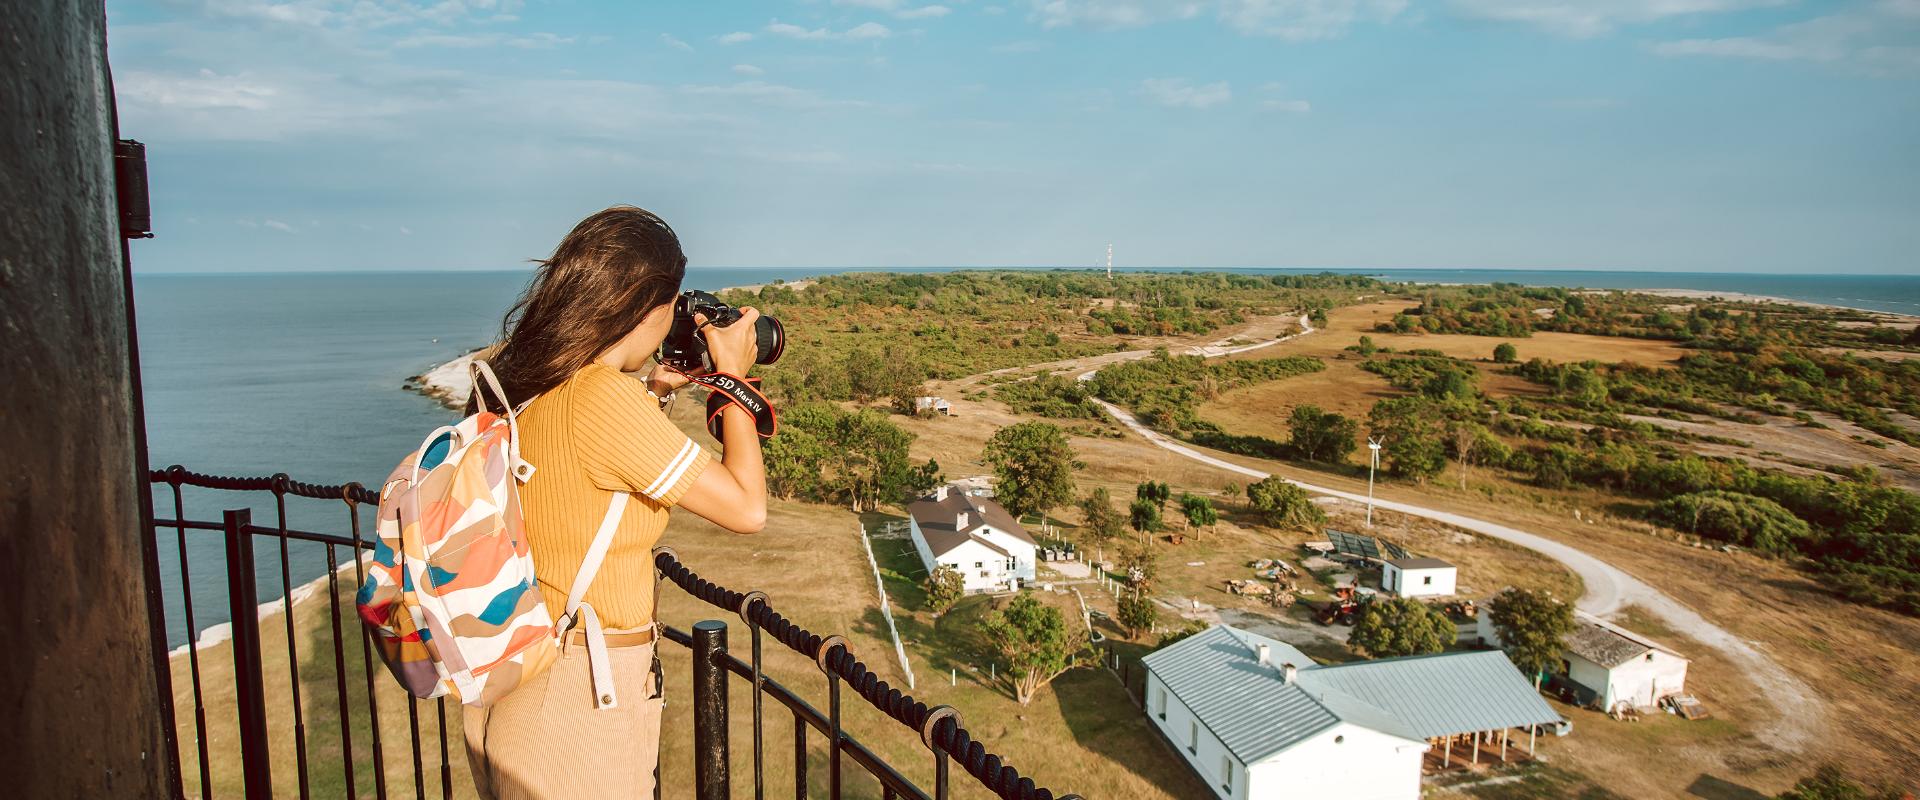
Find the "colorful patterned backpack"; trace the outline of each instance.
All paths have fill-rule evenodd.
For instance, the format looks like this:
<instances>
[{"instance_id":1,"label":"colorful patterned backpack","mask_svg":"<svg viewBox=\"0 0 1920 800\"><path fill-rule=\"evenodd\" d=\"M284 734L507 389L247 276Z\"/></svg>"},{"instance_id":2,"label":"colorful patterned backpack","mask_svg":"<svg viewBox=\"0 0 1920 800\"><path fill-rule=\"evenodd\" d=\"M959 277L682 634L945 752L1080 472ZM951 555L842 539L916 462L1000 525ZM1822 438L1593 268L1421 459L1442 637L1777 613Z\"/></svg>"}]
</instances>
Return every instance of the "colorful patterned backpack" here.
<instances>
[{"instance_id":1,"label":"colorful patterned backpack","mask_svg":"<svg viewBox=\"0 0 1920 800\"><path fill-rule=\"evenodd\" d=\"M496 701L547 667L555 657L558 634L584 613L590 641L601 638L596 614L580 601L610 543L629 495L616 493L573 586L562 625L558 629L539 592L519 506L519 485L532 478L535 468L521 459L517 415L525 409L511 407L489 365L476 358L471 369L479 413L434 431L394 469L381 488L375 549L355 603L385 664L404 688L419 699L451 694L465 704L484 706ZM602 680L606 658L589 646L600 707L612 707L611 680ZM506 413L504 417L489 411L482 389L489 389Z\"/></svg>"}]
</instances>

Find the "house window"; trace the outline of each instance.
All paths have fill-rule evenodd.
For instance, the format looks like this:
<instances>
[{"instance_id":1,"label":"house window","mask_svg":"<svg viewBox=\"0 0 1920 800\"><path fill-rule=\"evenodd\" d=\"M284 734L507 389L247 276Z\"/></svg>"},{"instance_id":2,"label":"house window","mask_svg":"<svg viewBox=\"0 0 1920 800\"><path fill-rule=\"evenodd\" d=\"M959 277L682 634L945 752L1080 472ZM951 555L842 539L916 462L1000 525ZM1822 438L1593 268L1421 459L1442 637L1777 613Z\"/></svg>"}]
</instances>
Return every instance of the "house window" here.
<instances>
[{"instance_id":1,"label":"house window","mask_svg":"<svg viewBox=\"0 0 1920 800\"><path fill-rule=\"evenodd\" d=\"M990 578L991 574L985 570L981 570L979 573L979 577L984 578Z\"/></svg>"},{"instance_id":2,"label":"house window","mask_svg":"<svg viewBox=\"0 0 1920 800\"><path fill-rule=\"evenodd\" d=\"M1222 756L1222 769L1221 771L1224 789L1230 796L1233 790L1233 766L1230 757Z\"/></svg>"},{"instance_id":3,"label":"house window","mask_svg":"<svg viewBox=\"0 0 1920 800\"><path fill-rule=\"evenodd\" d=\"M1432 585L1432 576L1423 576L1423 585Z\"/></svg>"},{"instance_id":4,"label":"house window","mask_svg":"<svg viewBox=\"0 0 1920 800\"><path fill-rule=\"evenodd\" d=\"M1188 748L1190 753L1197 753L1198 733L1198 724L1196 719L1190 722L1190 743Z\"/></svg>"},{"instance_id":5,"label":"house window","mask_svg":"<svg viewBox=\"0 0 1920 800\"><path fill-rule=\"evenodd\" d=\"M1166 693L1164 689L1157 689L1155 693L1155 699L1154 706L1158 717L1162 720L1166 720Z\"/></svg>"},{"instance_id":6,"label":"house window","mask_svg":"<svg viewBox=\"0 0 1920 800\"><path fill-rule=\"evenodd\" d=\"M973 565L976 569L984 567L984 563L978 561Z\"/></svg>"}]
</instances>

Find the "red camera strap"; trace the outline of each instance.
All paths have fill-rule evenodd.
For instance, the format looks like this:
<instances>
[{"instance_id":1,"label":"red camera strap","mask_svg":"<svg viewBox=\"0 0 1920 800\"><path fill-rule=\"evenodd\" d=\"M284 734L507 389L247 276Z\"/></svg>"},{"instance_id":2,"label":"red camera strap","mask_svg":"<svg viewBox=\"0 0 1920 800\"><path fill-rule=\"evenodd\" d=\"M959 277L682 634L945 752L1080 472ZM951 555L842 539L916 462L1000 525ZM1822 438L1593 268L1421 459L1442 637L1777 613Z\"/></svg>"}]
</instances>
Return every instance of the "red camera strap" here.
<instances>
[{"instance_id":1,"label":"red camera strap","mask_svg":"<svg viewBox=\"0 0 1920 800\"><path fill-rule=\"evenodd\" d=\"M773 405L759 389L760 378L744 378L727 373L712 373L698 376L687 376L691 382L705 386L712 390L707 400L707 428L716 439L721 439L720 415L727 405L738 405L753 416L758 434L763 439L774 437L778 426L777 414Z\"/></svg>"}]
</instances>

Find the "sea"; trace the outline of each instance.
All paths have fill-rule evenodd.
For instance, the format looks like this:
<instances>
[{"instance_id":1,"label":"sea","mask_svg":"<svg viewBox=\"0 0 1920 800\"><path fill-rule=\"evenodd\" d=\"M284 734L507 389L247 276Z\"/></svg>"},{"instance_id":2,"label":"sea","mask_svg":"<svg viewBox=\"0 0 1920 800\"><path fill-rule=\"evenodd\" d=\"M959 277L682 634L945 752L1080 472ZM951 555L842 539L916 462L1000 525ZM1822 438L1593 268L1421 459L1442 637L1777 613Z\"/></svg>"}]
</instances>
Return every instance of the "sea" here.
<instances>
[{"instance_id":1,"label":"sea","mask_svg":"<svg viewBox=\"0 0 1920 800\"><path fill-rule=\"evenodd\" d=\"M229 476L287 475L312 484L377 483L426 433L454 416L436 402L402 388L408 378L494 339L503 313L531 276L522 271L136 274L134 285L150 462L157 469L177 464L196 472ZM1602 271L1306 268L1210 270L1247 274L1305 274L1327 271L1373 275L1387 280L1455 284L1509 283L1606 289L1674 288L1761 295L1879 311L1920 314L1920 276L1804 275ZM163 528L157 532L170 647L177 647L230 618L222 537L216 532ZM304 542L261 538L256 545L254 569L259 600L269 601L327 574L330 563L347 564L351 554ZM222 511L249 507L256 525L280 526L280 511L270 494L188 489L182 490L178 510L186 519L219 521ZM963 267L842 270L811 268L694 268L689 268L685 287L714 289L854 271L945 272ZM343 502L289 497L284 525L293 530L350 533L354 512ZM173 490L162 483L153 492L157 519L178 519ZM372 509L356 510L363 535L371 536ZM349 585L354 579L350 567L338 578ZM344 609L343 625L354 624L351 609ZM1143 271L1181 272L1188 268L1166 267Z\"/></svg>"}]
</instances>

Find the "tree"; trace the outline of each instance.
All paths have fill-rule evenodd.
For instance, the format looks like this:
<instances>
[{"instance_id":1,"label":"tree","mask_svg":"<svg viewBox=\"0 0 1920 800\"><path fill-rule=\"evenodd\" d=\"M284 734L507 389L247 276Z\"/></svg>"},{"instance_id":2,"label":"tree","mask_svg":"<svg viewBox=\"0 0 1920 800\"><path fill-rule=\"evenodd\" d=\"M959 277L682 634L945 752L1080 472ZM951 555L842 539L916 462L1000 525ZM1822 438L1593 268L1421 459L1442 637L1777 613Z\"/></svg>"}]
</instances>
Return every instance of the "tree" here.
<instances>
[{"instance_id":1,"label":"tree","mask_svg":"<svg viewBox=\"0 0 1920 800\"><path fill-rule=\"evenodd\" d=\"M1493 360L1497 363L1504 363L1506 364L1517 363L1518 359L1517 349L1513 344L1504 342L1495 347L1493 353Z\"/></svg>"},{"instance_id":2,"label":"tree","mask_svg":"<svg viewBox=\"0 0 1920 800\"><path fill-rule=\"evenodd\" d=\"M1445 466L1444 417L1437 402L1421 397L1401 397L1382 400L1376 403L1368 416L1372 435L1385 440L1381 454L1384 467L1389 474L1421 481L1438 473Z\"/></svg>"},{"instance_id":3,"label":"tree","mask_svg":"<svg viewBox=\"0 0 1920 800\"><path fill-rule=\"evenodd\" d=\"M1462 420L1451 423L1449 431L1453 453L1459 464L1460 489L1465 490L1473 453L1487 432L1484 427L1474 422Z\"/></svg>"},{"instance_id":4,"label":"tree","mask_svg":"<svg viewBox=\"0 0 1920 800\"><path fill-rule=\"evenodd\" d=\"M1289 445L1300 457L1308 461L1328 463L1344 463L1357 444L1358 425L1354 420L1338 414L1325 412L1315 405L1302 405L1294 409L1289 418L1291 437Z\"/></svg>"},{"instance_id":5,"label":"tree","mask_svg":"<svg viewBox=\"0 0 1920 800\"><path fill-rule=\"evenodd\" d=\"M1136 486L1136 499L1151 501L1158 507L1164 509L1166 503L1171 497L1171 487L1165 483L1149 481Z\"/></svg>"},{"instance_id":6,"label":"tree","mask_svg":"<svg viewBox=\"0 0 1920 800\"><path fill-rule=\"evenodd\" d=\"M1359 337L1356 347L1358 353L1363 356L1370 356L1378 352L1378 348L1373 339L1369 336L1363 335Z\"/></svg>"},{"instance_id":7,"label":"tree","mask_svg":"<svg viewBox=\"0 0 1920 800\"><path fill-rule=\"evenodd\" d=\"M1083 527L1095 543L1106 543L1120 534L1125 523L1117 511L1113 508L1108 490L1103 487L1097 487L1083 499L1080 505L1084 520Z\"/></svg>"},{"instance_id":8,"label":"tree","mask_svg":"<svg viewBox=\"0 0 1920 800\"><path fill-rule=\"evenodd\" d=\"M951 609L964 595L964 578L961 573L950 565L942 564L929 574L925 582L928 609L937 617Z\"/></svg>"},{"instance_id":9,"label":"tree","mask_svg":"<svg viewBox=\"0 0 1920 800\"><path fill-rule=\"evenodd\" d=\"M1194 528L1217 525L1218 514L1210 499L1184 492L1181 496L1181 510L1190 527Z\"/></svg>"},{"instance_id":10,"label":"tree","mask_svg":"<svg viewBox=\"0 0 1920 800\"><path fill-rule=\"evenodd\" d=\"M1160 530L1162 526L1160 511L1160 506L1152 500L1140 498L1131 503L1129 510L1130 524L1133 530L1145 534Z\"/></svg>"},{"instance_id":11,"label":"tree","mask_svg":"<svg viewBox=\"0 0 1920 800\"><path fill-rule=\"evenodd\" d=\"M997 479L995 498L1010 512L1019 517L1038 513L1043 519L1049 510L1070 503L1075 492L1072 474L1074 459L1067 438L1060 428L1049 423L1032 421L1001 428L987 442L982 460L993 466Z\"/></svg>"},{"instance_id":12,"label":"tree","mask_svg":"<svg viewBox=\"0 0 1920 800\"><path fill-rule=\"evenodd\" d=\"M1127 575L1127 582L1137 590L1144 592L1150 591L1157 584L1159 565L1159 556L1150 539L1142 538L1128 544L1121 552L1118 565L1122 572Z\"/></svg>"},{"instance_id":13,"label":"tree","mask_svg":"<svg viewBox=\"0 0 1920 800\"><path fill-rule=\"evenodd\" d=\"M1904 794L1893 787L1873 791L1846 777L1839 767L1829 764L1819 768L1814 775L1800 780L1790 789L1777 796L1777 800L1899 800Z\"/></svg>"},{"instance_id":14,"label":"tree","mask_svg":"<svg viewBox=\"0 0 1920 800\"><path fill-rule=\"evenodd\" d=\"M1533 678L1537 689L1543 673L1558 662L1563 648L1562 639L1574 629L1573 608L1545 594L1517 588L1507 588L1494 598L1489 609L1489 616L1504 650L1519 670Z\"/></svg>"},{"instance_id":15,"label":"tree","mask_svg":"<svg viewBox=\"0 0 1920 800\"><path fill-rule=\"evenodd\" d=\"M1307 528L1326 522L1326 515L1313 501L1306 491L1278 477L1271 476L1246 487L1249 506L1260 515L1263 522L1272 527L1292 527Z\"/></svg>"},{"instance_id":16,"label":"tree","mask_svg":"<svg viewBox=\"0 0 1920 800\"><path fill-rule=\"evenodd\" d=\"M1813 532L1809 524L1775 501L1758 496L1718 490L1711 490L1674 496L1656 505L1652 515L1671 526L1697 535L1753 548L1769 555L1786 556L1798 552L1800 545L1812 539Z\"/></svg>"},{"instance_id":17,"label":"tree","mask_svg":"<svg viewBox=\"0 0 1920 800\"><path fill-rule=\"evenodd\" d=\"M1119 599L1117 620L1127 631L1129 636L1136 639L1152 631L1158 621L1158 606L1143 592L1137 589L1123 594Z\"/></svg>"},{"instance_id":18,"label":"tree","mask_svg":"<svg viewBox=\"0 0 1920 800\"><path fill-rule=\"evenodd\" d=\"M988 617L982 627L987 639L1008 662L1006 673L1012 682L1016 700L1023 706L1028 705L1039 689L1075 665L1084 640L1078 629L1069 627L1059 609L1041 602L1028 593L1023 592L1015 597L1003 608Z\"/></svg>"},{"instance_id":19,"label":"tree","mask_svg":"<svg viewBox=\"0 0 1920 800\"><path fill-rule=\"evenodd\" d=\"M1412 598L1391 598L1365 603L1361 608L1348 642L1350 646L1372 658L1383 658L1438 653L1457 640L1456 626L1442 611Z\"/></svg>"},{"instance_id":20,"label":"tree","mask_svg":"<svg viewBox=\"0 0 1920 800\"><path fill-rule=\"evenodd\" d=\"M885 414L869 409L850 412L831 405L815 403L795 405L782 415L781 435L767 441L764 453L769 491L785 499L799 498L819 502L844 502L855 512L868 511L934 485L938 478L938 465L931 462L916 468L908 459L908 447L915 436L894 424Z\"/></svg>"}]
</instances>

